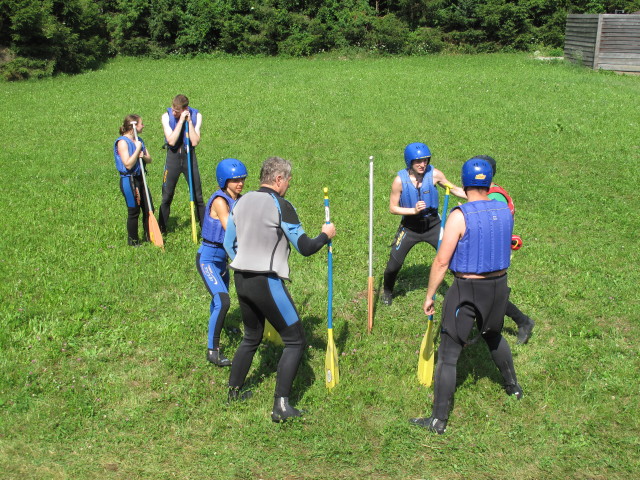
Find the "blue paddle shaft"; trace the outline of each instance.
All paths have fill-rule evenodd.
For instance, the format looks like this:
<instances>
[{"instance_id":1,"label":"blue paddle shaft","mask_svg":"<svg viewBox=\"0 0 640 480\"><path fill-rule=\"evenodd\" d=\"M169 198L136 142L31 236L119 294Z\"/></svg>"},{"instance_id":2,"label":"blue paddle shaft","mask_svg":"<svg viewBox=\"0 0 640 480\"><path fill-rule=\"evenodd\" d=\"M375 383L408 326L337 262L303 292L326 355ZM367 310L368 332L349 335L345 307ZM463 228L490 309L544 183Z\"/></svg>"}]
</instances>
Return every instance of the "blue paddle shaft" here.
<instances>
[{"instance_id":1,"label":"blue paddle shaft","mask_svg":"<svg viewBox=\"0 0 640 480\"><path fill-rule=\"evenodd\" d=\"M333 276L332 243L329 239L328 248L328 328L332 330L332 308L333 286ZM330 221L329 199L326 195L324 199L325 213L325 223L330 224Z\"/></svg>"},{"instance_id":2,"label":"blue paddle shaft","mask_svg":"<svg viewBox=\"0 0 640 480\"><path fill-rule=\"evenodd\" d=\"M437 245L436 254L439 249L443 236L444 229L447 217L449 197L448 188L445 196L442 213L441 220L441 226ZM428 315L428 321L433 321L433 315ZM433 298L435 302L435 294Z\"/></svg>"},{"instance_id":3,"label":"blue paddle shaft","mask_svg":"<svg viewBox=\"0 0 640 480\"><path fill-rule=\"evenodd\" d=\"M191 157L191 153L189 131L189 120L187 120L185 124L185 146L187 154L188 172L188 179L189 187L190 201L193 202L194 200L193 183L192 170Z\"/></svg>"}]
</instances>

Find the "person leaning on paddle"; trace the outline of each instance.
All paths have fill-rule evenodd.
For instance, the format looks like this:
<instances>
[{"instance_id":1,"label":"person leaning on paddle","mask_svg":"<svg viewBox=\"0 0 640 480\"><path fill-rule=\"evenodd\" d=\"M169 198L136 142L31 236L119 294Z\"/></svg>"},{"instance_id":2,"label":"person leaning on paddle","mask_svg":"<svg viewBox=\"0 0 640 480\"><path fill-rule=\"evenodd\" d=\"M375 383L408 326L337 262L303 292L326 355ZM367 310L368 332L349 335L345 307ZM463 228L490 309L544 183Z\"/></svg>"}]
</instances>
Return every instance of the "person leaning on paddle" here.
<instances>
[{"instance_id":1,"label":"person leaning on paddle","mask_svg":"<svg viewBox=\"0 0 640 480\"><path fill-rule=\"evenodd\" d=\"M150 241L149 228L149 211L154 209L149 195L151 205L147 205L143 182L141 166L138 158L142 158L145 165L151 163L152 159L147 150L142 139L136 136L142 132L144 125L139 115L132 114L126 116L120 129L120 135L114 143L114 155L115 165L120 175L120 189L124 197L128 211L127 223L128 245L133 246L140 246L138 227L140 211L143 211L143 227L146 241Z\"/></svg>"}]
</instances>

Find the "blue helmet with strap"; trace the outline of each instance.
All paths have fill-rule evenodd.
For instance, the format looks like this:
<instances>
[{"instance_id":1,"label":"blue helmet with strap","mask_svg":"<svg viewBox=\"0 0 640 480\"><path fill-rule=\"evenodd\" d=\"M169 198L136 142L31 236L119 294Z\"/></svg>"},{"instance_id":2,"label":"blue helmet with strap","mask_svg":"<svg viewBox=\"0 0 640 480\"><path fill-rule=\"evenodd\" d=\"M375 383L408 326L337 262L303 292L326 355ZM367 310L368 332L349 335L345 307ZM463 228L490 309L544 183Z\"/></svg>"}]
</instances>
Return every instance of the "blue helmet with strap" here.
<instances>
[{"instance_id":1,"label":"blue helmet with strap","mask_svg":"<svg viewBox=\"0 0 640 480\"><path fill-rule=\"evenodd\" d=\"M493 171L491 165L487 160L477 157L473 157L465 162L461 171L461 181L464 188L469 187L483 187L490 188L493 176Z\"/></svg>"},{"instance_id":2,"label":"blue helmet with strap","mask_svg":"<svg viewBox=\"0 0 640 480\"><path fill-rule=\"evenodd\" d=\"M232 158L226 158L219 163L216 169L216 177L218 184L221 189L225 188L227 181L233 179L246 178L248 174L246 166L239 160Z\"/></svg>"},{"instance_id":3,"label":"blue helmet with strap","mask_svg":"<svg viewBox=\"0 0 640 480\"><path fill-rule=\"evenodd\" d=\"M428 164L431 157L431 153L427 145L423 143L416 142L410 144L405 147L404 154L405 162L408 168L410 168L413 161L426 159Z\"/></svg>"}]
</instances>

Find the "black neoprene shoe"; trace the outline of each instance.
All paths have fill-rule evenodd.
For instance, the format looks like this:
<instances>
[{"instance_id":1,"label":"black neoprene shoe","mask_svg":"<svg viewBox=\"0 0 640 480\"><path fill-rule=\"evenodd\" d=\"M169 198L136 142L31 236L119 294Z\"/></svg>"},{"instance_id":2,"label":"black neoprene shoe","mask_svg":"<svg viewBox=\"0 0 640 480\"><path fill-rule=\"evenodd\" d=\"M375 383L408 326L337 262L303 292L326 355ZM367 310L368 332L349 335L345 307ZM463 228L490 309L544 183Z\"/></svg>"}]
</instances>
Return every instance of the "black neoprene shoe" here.
<instances>
[{"instance_id":1,"label":"black neoprene shoe","mask_svg":"<svg viewBox=\"0 0 640 480\"><path fill-rule=\"evenodd\" d=\"M419 426L425 428L431 432L441 435L445 433L447 424L447 420L441 420L432 416L427 418L423 417L417 418L412 418L408 421L413 425Z\"/></svg>"},{"instance_id":2,"label":"black neoprene shoe","mask_svg":"<svg viewBox=\"0 0 640 480\"><path fill-rule=\"evenodd\" d=\"M207 360L212 363L218 366L223 367L232 366L232 361L225 357L221 350L219 349L208 349L207 354Z\"/></svg>"},{"instance_id":3,"label":"black neoprene shoe","mask_svg":"<svg viewBox=\"0 0 640 480\"><path fill-rule=\"evenodd\" d=\"M529 340L532 334L532 331L535 325L534 321L531 318L527 317L524 323L518 327L517 338L517 344L526 344Z\"/></svg>"},{"instance_id":4,"label":"black neoprene shoe","mask_svg":"<svg viewBox=\"0 0 640 480\"><path fill-rule=\"evenodd\" d=\"M391 306L393 301L393 297L391 292L389 292L383 291L380 298L382 303L387 306Z\"/></svg>"},{"instance_id":5,"label":"black neoprene shoe","mask_svg":"<svg viewBox=\"0 0 640 480\"><path fill-rule=\"evenodd\" d=\"M523 397L523 393L522 388L518 385L520 384L516 384L514 385L509 385L505 386L505 390L508 395L513 396L514 396L519 400Z\"/></svg>"},{"instance_id":6,"label":"black neoprene shoe","mask_svg":"<svg viewBox=\"0 0 640 480\"><path fill-rule=\"evenodd\" d=\"M239 387L229 387L227 403L229 404L233 402L246 400L252 397L252 390L247 390L241 391Z\"/></svg>"},{"instance_id":7,"label":"black neoprene shoe","mask_svg":"<svg viewBox=\"0 0 640 480\"><path fill-rule=\"evenodd\" d=\"M303 412L291 406L288 401L288 397L275 397L274 404L271 416L273 422L280 423L278 422L283 422L290 418L298 417L302 416Z\"/></svg>"}]
</instances>

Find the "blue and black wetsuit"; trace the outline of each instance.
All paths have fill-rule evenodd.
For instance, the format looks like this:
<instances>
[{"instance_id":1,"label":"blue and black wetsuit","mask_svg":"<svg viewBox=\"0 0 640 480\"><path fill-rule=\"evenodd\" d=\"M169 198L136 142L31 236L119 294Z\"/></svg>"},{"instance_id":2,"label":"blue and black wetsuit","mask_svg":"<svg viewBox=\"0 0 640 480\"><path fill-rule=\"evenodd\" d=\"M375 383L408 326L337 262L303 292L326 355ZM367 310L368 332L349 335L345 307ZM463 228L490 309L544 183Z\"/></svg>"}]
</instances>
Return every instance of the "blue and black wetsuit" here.
<instances>
[{"instance_id":1,"label":"blue and black wetsuit","mask_svg":"<svg viewBox=\"0 0 640 480\"><path fill-rule=\"evenodd\" d=\"M120 140L125 140L127 144L129 155L132 156L136 149L135 143L129 138L125 136L119 136L114 143L114 155L115 165L120 175L120 189L124 197L128 211L127 223L128 245L139 245L138 221L141 209L143 213L143 227L145 235L145 240L149 241L149 206L146 200L140 162L136 161L135 165L129 169L125 167L119 154L117 145ZM149 192L149 198L151 202L151 209L153 209L153 201ZM142 138L139 138L143 145L142 152L145 148Z\"/></svg>"},{"instance_id":2,"label":"blue and black wetsuit","mask_svg":"<svg viewBox=\"0 0 640 480\"><path fill-rule=\"evenodd\" d=\"M167 152L163 176L162 193L162 200L159 213L159 226L162 233L165 234L167 230L167 226L170 214L170 210L174 195L176 186L181 174L184 175L185 180L188 182L188 159L185 144L185 128L183 124L182 132L174 146L165 145ZM202 228L205 207L203 199L200 175L197 161L196 148L191 145L190 152L194 193L194 202L197 208L199 222ZM189 106L191 122L190 129L196 128L198 110L190 107ZM171 108L167 108L171 129L175 129L177 122L172 112Z\"/></svg>"},{"instance_id":3,"label":"blue and black wetsuit","mask_svg":"<svg viewBox=\"0 0 640 480\"><path fill-rule=\"evenodd\" d=\"M278 365L275 392L275 397L288 397L306 345L305 333L298 313L284 281L289 279L288 257L291 245L304 256L308 256L320 250L330 239L323 233L313 239L308 237L303 229L295 209L290 203L270 188L262 187L258 191L250 192L237 201L228 220L224 246L232 261L230 266L234 271L234 279L244 326L244 337L234 357L228 386L235 388L242 387L252 362L253 357L262 339L266 318L279 333L285 345Z\"/></svg>"},{"instance_id":4,"label":"blue and black wetsuit","mask_svg":"<svg viewBox=\"0 0 640 480\"><path fill-rule=\"evenodd\" d=\"M231 209L236 201L220 189L210 197L205 208L205 217L202 229L202 243L196 255L196 266L212 298L210 305L210 314L208 328L208 349L218 349L220 337L226 315L230 305L230 300L228 292L229 282L229 275L227 265L227 255L223 245L225 232L219 219L211 218L210 213L214 200L219 197L224 198Z\"/></svg>"}]
</instances>

